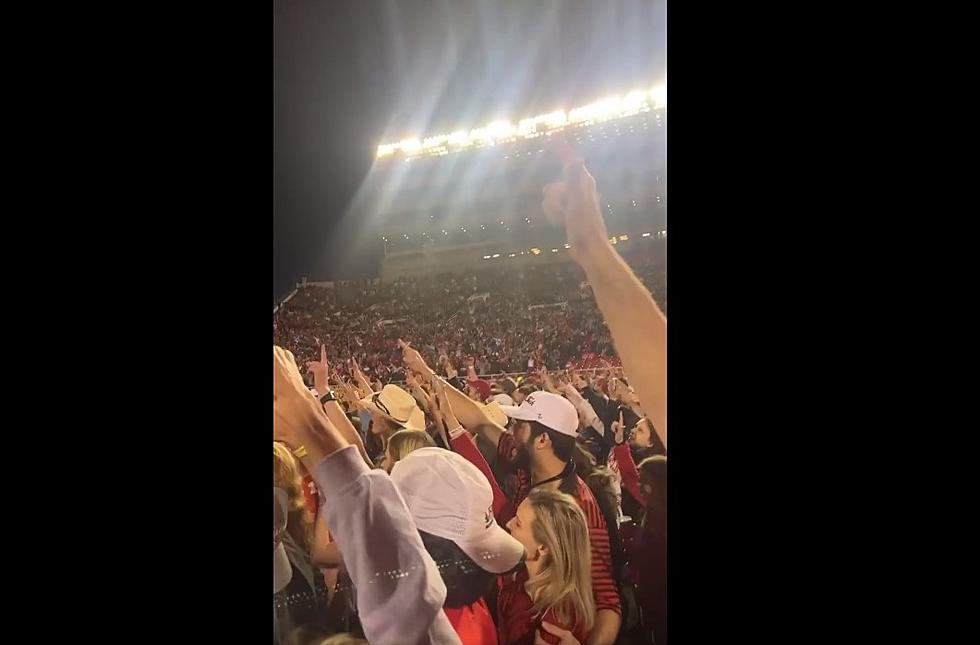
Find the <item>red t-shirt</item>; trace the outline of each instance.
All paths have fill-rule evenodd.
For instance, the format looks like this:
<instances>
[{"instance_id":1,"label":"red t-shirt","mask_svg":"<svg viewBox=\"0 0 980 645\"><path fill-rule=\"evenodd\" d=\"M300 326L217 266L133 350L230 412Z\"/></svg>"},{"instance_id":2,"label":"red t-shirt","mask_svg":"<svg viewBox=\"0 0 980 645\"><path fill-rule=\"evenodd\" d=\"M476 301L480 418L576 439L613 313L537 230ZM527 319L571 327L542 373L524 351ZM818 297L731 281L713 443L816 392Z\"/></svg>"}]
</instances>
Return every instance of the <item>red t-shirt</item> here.
<instances>
[{"instance_id":1,"label":"red t-shirt","mask_svg":"<svg viewBox=\"0 0 980 645\"><path fill-rule=\"evenodd\" d=\"M592 585L597 611L605 609L612 610L621 615L621 603L617 586L612 573L612 562L609 535L604 517L591 491L581 478L576 477L576 489L572 494L585 514L590 537ZM526 498L531 489L531 474L526 470L517 468L515 472L517 481L513 503L513 510ZM498 459L505 463L511 463L517 450L512 433L503 433L498 443ZM509 516L504 522L509 521Z\"/></svg>"},{"instance_id":2,"label":"red t-shirt","mask_svg":"<svg viewBox=\"0 0 980 645\"><path fill-rule=\"evenodd\" d=\"M481 599L469 605L456 608L444 608L445 614L464 645L497 645L498 641L495 627L485 600Z\"/></svg>"},{"instance_id":3,"label":"red t-shirt","mask_svg":"<svg viewBox=\"0 0 980 645\"><path fill-rule=\"evenodd\" d=\"M552 608L537 618L532 612L532 602L524 588L528 575L526 569L522 567L516 574L500 576L498 580L498 636L500 645L534 645L536 629L546 643L559 644L559 638L542 629L541 622L545 622L570 631L580 643L585 643L588 633L579 625L570 626L562 623Z\"/></svg>"}]
</instances>

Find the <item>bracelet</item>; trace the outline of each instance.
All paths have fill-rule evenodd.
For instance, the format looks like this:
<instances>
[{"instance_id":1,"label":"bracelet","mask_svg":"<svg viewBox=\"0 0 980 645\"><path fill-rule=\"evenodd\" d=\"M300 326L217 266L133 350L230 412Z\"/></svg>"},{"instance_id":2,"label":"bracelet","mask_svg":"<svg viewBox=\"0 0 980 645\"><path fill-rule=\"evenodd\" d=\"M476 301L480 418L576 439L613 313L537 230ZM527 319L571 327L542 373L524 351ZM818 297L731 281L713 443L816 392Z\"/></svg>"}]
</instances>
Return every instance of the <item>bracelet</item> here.
<instances>
[{"instance_id":1,"label":"bracelet","mask_svg":"<svg viewBox=\"0 0 980 645\"><path fill-rule=\"evenodd\" d=\"M332 401L336 401L336 395L332 389L327 391L324 395L320 397L319 401L320 401L321 405L325 405L327 403Z\"/></svg>"},{"instance_id":2,"label":"bracelet","mask_svg":"<svg viewBox=\"0 0 980 645\"><path fill-rule=\"evenodd\" d=\"M304 445L300 445L297 449L293 450L292 453L295 457L300 458L306 457L308 454L308 452Z\"/></svg>"}]
</instances>

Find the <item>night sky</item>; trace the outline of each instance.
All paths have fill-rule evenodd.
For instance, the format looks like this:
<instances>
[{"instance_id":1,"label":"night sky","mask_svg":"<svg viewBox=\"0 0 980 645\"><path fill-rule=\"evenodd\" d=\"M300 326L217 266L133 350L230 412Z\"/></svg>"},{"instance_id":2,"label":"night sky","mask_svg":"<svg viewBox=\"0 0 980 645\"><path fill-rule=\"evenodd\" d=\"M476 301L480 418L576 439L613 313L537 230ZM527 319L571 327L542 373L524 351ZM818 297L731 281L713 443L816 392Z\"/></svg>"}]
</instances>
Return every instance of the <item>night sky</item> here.
<instances>
[{"instance_id":1,"label":"night sky","mask_svg":"<svg viewBox=\"0 0 980 645\"><path fill-rule=\"evenodd\" d=\"M666 9L662 0L426 0L376 1L276 0L274 12L274 298L285 296L301 275L315 280L375 275L382 250L381 245L350 248L358 222L342 217L373 163L376 145L415 136L482 126L496 118L516 119L560 108L567 108L662 81L666 67Z\"/></svg>"}]
</instances>

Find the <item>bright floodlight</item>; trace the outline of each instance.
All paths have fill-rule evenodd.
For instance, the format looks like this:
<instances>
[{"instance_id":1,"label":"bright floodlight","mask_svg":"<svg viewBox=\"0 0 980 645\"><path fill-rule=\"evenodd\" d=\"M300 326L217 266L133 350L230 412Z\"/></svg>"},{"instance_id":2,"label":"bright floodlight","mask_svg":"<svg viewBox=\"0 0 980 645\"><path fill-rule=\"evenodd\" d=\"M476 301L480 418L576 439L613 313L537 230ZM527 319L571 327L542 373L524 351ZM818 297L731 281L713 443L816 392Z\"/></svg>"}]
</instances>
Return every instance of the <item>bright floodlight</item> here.
<instances>
[{"instance_id":1,"label":"bright floodlight","mask_svg":"<svg viewBox=\"0 0 980 645\"><path fill-rule=\"evenodd\" d=\"M570 126L582 126L631 116L666 106L666 88L663 83L648 90L634 90L620 97L614 96L566 111L560 110L518 120L518 126L513 126L513 120L503 119L497 120L481 128L475 128L468 131L458 130L450 134L428 136L423 139L411 138L399 142L378 145L376 158L390 157L400 150L407 160L417 156L440 156L467 148L493 146L497 143L521 139L529 139L561 131Z\"/></svg>"}]
</instances>

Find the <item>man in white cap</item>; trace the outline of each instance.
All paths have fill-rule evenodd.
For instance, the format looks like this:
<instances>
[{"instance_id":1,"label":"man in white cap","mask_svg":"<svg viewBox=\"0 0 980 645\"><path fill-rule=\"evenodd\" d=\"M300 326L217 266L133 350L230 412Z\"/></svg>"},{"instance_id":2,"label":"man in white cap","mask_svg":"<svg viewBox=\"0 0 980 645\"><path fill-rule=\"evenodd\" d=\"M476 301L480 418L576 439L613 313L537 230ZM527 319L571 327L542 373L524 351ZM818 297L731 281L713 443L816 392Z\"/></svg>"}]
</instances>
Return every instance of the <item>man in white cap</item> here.
<instances>
[{"instance_id":1,"label":"man in white cap","mask_svg":"<svg viewBox=\"0 0 980 645\"><path fill-rule=\"evenodd\" d=\"M613 572L609 534L604 516L588 485L577 476L572 459L578 434L579 418L574 405L562 396L544 391L529 394L520 406L500 406L503 412L516 423L512 432L493 432L493 426L487 425L476 428L491 442L496 442L498 462L510 467L517 479L513 503L515 509L535 488L548 488L568 493L576 499L584 512L588 523L592 556L592 573L593 593L597 608L596 623L589 637L590 644L615 642L621 621L621 602Z\"/></svg>"}]
</instances>

